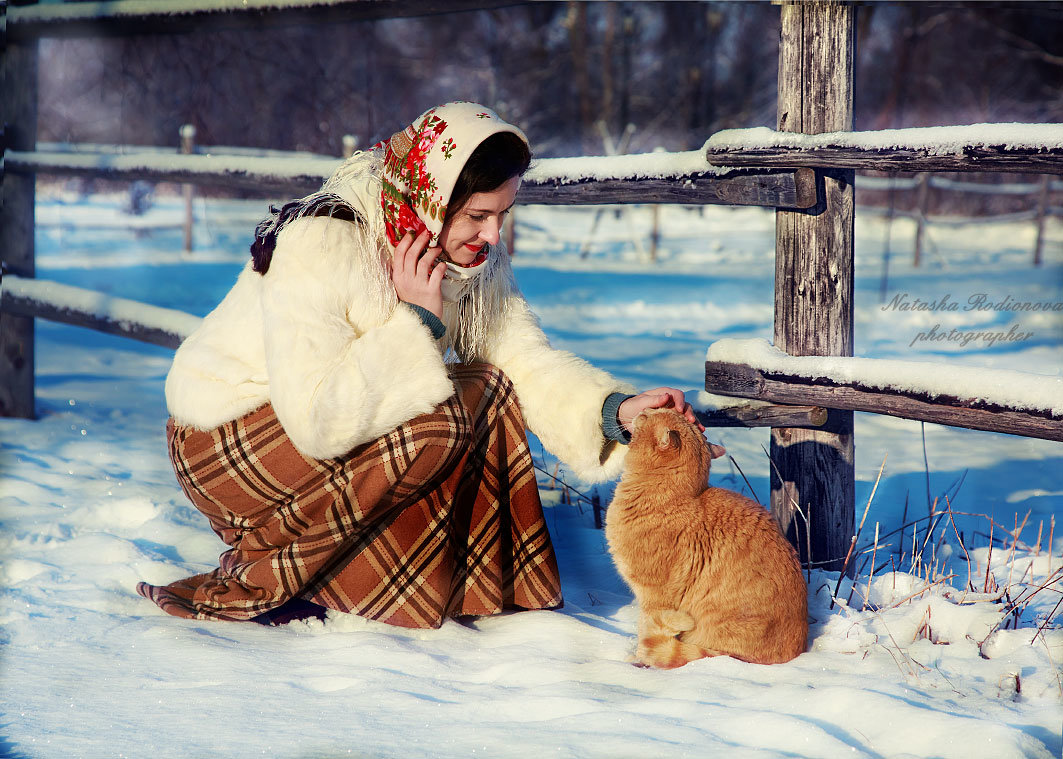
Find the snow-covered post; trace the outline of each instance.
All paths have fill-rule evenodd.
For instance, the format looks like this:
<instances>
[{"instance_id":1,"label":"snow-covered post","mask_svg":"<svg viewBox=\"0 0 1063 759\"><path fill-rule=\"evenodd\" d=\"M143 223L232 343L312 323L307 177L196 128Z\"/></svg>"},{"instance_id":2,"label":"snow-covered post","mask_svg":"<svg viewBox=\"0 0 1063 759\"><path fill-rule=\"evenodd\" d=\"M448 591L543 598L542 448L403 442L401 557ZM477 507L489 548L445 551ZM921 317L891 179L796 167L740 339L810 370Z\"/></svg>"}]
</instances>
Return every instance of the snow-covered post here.
<instances>
[{"instance_id":1,"label":"snow-covered post","mask_svg":"<svg viewBox=\"0 0 1063 759\"><path fill-rule=\"evenodd\" d=\"M182 188L185 205L184 240L184 252L192 252L193 212L193 202L194 188L193 184L185 183ZM182 154L193 154L196 131L195 125L190 124L183 124L179 131Z\"/></svg>"},{"instance_id":2,"label":"snow-covered post","mask_svg":"<svg viewBox=\"0 0 1063 759\"><path fill-rule=\"evenodd\" d=\"M816 170L819 204L807 210L779 210L776 219L775 345L790 355L853 355L853 266L854 170ZM806 554L805 520L794 513L798 508L806 515L811 534L811 560L830 570L840 570L853 530L855 490L852 412L832 411L825 431L796 428L773 428L771 438L772 510L787 536ZM854 5L831 1L782 5L778 84L778 130L812 134L853 129Z\"/></svg>"},{"instance_id":3,"label":"snow-covered post","mask_svg":"<svg viewBox=\"0 0 1063 759\"><path fill-rule=\"evenodd\" d=\"M2 110L5 129L5 145L8 150L33 151L36 145L38 81L38 44L36 38L16 42L7 38L2 58ZM1 314L0 319L0 416L34 418L34 321L32 317ZM28 278L35 277L34 216L35 194L35 175L5 173L2 178L2 205L0 209L0 254L5 272ZM5 4L0 13L7 13Z\"/></svg>"}]
</instances>

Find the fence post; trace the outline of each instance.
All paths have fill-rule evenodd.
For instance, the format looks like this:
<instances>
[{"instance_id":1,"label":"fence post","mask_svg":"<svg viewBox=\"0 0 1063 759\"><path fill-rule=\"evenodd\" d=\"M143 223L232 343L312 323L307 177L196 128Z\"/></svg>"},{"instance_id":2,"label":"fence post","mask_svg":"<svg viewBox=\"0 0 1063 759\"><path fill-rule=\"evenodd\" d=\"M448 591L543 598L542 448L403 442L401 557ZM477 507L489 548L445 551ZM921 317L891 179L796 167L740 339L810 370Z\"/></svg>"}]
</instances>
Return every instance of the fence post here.
<instances>
[{"instance_id":1,"label":"fence post","mask_svg":"<svg viewBox=\"0 0 1063 759\"><path fill-rule=\"evenodd\" d=\"M1044 231L1048 205L1050 181L1050 176L1046 174L1041 176L1041 184L1039 195L1037 214L1037 230L1033 261L1033 266L1041 266L1043 258Z\"/></svg>"},{"instance_id":2,"label":"fence post","mask_svg":"<svg viewBox=\"0 0 1063 759\"><path fill-rule=\"evenodd\" d=\"M4 149L30 151L35 150L37 127L38 69L38 45L36 39L15 43L5 39L2 58L2 107L4 130ZM34 347L34 318L0 314L0 415L8 417L35 418ZM2 202L0 206L0 252L4 271L23 277L35 277L35 243L34 238L35 176L7 173L2 176ZM6 14L6 4L0 12Z\"/></svg>"},{"instance_id":3,"label":"fence post","mask_svg":"<svg viewBox=\"0 0 1063 759\"><path fill-rule=\"evenodd\" d=\"M650 259L652 263L656 263L658 258L658 250L660 238L660 205L654 204L651 208L652 217L651 222L650 251Z\"/></svg>"},{"instance_id":4,"label":"fence post","mask_svg":"<svg viewBox=\"0 0 1063 759\"><path fill-rule=\"evenodd\" d=\"M184 248L185 253L192 251L193 213L193 202L194 186L190 184L184 184L182 189L185 203ZM182 154L192 154L194 150L196 130L195 126L191 124L185 124L179 130Z\"/></svg>"},{"instance_id":5,"label":"fence post","mask_svg":"<svg viewBox=\"0 0 1063 759\"><path fill-rule=\"evenodd\" d=\"M342 136L342 157L346 159L350 158L356 150L359 141L357 135L346 134Z\"/></svg>"},{"instance_id":6,"label":"fence post","mask_svg":"<svg viewBox=\"0 0 1063 759\"><path fill-rule=\"evenodd\" d=\"M505 237L505 245L509 256L513 257L516 251L515 246L516 213L515 207L510 209L510 211L505 221L504 231Z\"/></svg>"},{"instance_id":7,"label":"fence post","mask_svg":"<svg viewBox=\"0 0 1063 759\"><path fill-rule=\"evenodd\" d=\"M791 355L853 355L854 170L822 170L817 172L818 203L813 209L776 212L775 345ZM855 500L853 412L831 411L825 429L773 428L771 436L771 510L784 531L805 559L829 570L841 570L853 529ZM855 7L848 3L829 2L783 4L779 58L778 130L812 134L853 129L853 71ZM806 520L812 539L806 548Z\"/></svg>"},{"instance_id":8,"label":"fence post","mask_svg":"<svg viewBox=\"0 0 1063 759\"><path fill-rule=\"evenodd\" d=\"M921 173L919 177L917 189L916 206L917 222L914 250L913 267L920 267L923 238L925 230L926 216L928 208L929 186L930 173Z\"/></svg>"}]
</instances>

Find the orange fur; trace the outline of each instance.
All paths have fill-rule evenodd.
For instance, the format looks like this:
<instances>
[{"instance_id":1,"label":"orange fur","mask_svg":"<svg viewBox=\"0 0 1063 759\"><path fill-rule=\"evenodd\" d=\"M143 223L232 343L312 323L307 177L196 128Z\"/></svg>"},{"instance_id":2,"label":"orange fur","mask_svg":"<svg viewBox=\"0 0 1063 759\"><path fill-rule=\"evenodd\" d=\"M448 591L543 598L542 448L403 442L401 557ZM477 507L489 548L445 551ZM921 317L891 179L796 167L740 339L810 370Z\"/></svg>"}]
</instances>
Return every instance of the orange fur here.
<instances>
[{"instance_id":1,"label":"orange fur","mask_svg":"<svg viewBox=\"0 0 1063 759\"><path fill-rule=\"evenodd\" d=\"M789 661L805 650L807 642L807 590L796 553L780 532L773 517L756 502L732 491L707 486L710 464L714 452L698 429L672 409L654 409L637 417L623 475L607 514L606 534L617 569L633 591L640 608L637 662L669 669L706 656L727 655L750 662L768 664Z\"/></svg>"}]
</instances>

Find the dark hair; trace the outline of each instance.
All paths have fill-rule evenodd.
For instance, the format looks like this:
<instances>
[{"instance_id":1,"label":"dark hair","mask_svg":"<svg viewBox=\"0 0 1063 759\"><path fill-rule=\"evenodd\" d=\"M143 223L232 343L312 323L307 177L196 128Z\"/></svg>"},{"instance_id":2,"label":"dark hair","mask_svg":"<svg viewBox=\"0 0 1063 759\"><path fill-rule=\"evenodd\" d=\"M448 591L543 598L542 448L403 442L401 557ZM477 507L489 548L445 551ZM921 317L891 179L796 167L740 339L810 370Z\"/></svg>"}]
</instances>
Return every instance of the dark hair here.
<instances>
[{"instance_id":1,"label":"dark hair","mask_svg":"<svg viewBox=\"0 0 1063 759\"><path fill-rule=\"evenodd\" d=\"M452 191L446 214L447 219L462 209L474 194L496 190L503 184L514 177L522 176L528 169L531 159L530 149L523 139L511 132L501 132L492 135L483 141L473 152L465 164Z\"/></svg>"}]
</instances>

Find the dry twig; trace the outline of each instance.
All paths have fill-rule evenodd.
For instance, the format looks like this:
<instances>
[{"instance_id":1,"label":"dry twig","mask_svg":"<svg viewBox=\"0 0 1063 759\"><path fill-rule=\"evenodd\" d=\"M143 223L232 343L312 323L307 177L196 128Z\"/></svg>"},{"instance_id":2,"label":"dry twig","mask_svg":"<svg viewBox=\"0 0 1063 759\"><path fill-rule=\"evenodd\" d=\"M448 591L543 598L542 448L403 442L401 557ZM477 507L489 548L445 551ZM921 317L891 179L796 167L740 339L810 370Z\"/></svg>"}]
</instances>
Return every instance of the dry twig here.
<instances>
[{"instance_id":1,"label":"dry twig","mask_svg":"<svg viewBox=\"0 0 1063 759\"><path fill-rule=\"evenodd\" d=\"M838 594L842 579L845 575L854 549L857 543L880 480L882 475L888 454L883 459L882 463L867 503L864 510L856 533L852 536L849 548L842 567L831 604L830 609L834 608L834 599Z\"/></svg>"}]
</instances>

